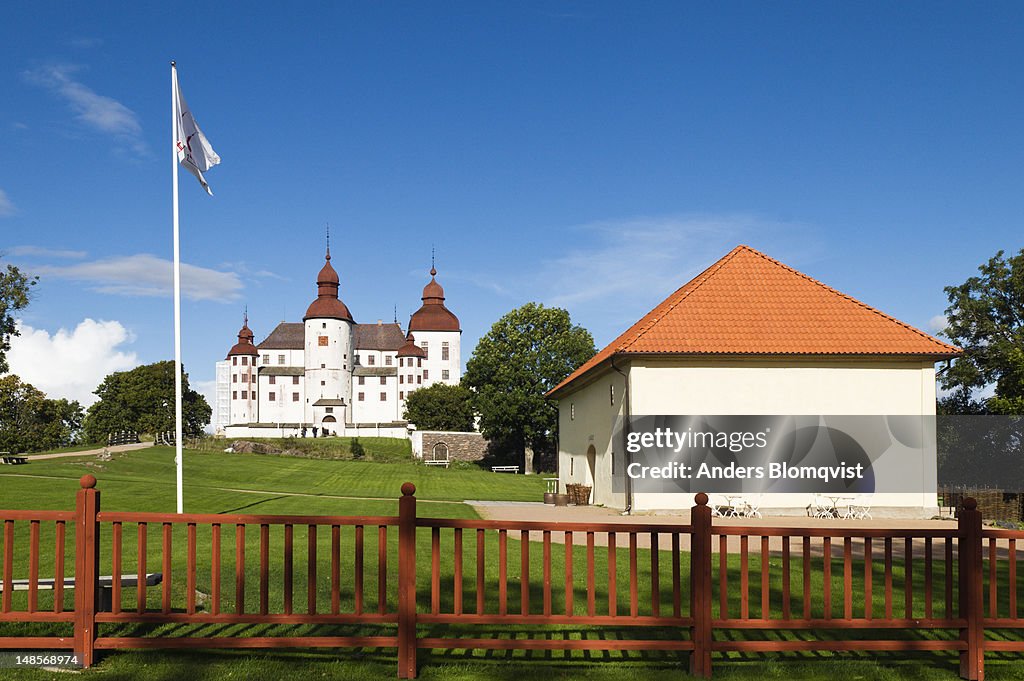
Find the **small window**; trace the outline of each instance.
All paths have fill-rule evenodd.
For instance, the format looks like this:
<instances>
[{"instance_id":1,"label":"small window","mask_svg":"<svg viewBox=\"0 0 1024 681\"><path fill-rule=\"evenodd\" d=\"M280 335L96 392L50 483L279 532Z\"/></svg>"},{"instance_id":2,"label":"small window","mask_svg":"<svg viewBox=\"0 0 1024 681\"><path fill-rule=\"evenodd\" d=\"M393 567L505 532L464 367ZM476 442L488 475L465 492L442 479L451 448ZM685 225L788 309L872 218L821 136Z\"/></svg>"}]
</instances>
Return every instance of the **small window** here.
<instances>
[{"instance_id":1,"label":"small window","mask_svg":"<svg viewBox=\"0 0 1024 681\"><path fill-rule=\"evenodd\" d=\"M326 329L326 322L323 322L322 325L322 329Z\"/></svg>"},{"instance_id":2,"label":"small window","mask_svg":"<svg viewBox=\"0 0 1024 681\"><path fill-rule=\"evenodd\" d=\"M413 376L414 375L410 374L408 376L408 383L411 384L413 383Z\"/></svg>"},{"instance_id":3,"label":"small window","mask_svg":"<svg viewBox=\"0 0 1024 681\"><path fill-rule=\"evenodd\" d=\"M615 455L614 450L611 454L610 459L611 473L614 477L615 473Z\"/></svg>"},{"instance_id":4,"label":"small window","mask_svg":"<svg viewBox=\"0 0 1024 681\"><path fill-rule=\"evenodd\" d=\"M442 380L446 380L445 381L449 380L450 376L450 374L449 370L442 370Z\"/></svg>"},{"instance_id":5,"label":"small window","mask_svg":"<svg viewBox=\"0 0 1024 681\"><path fill-rule=\"evenodd\" d=\"M417 376L417 384L421 384L422 382L422 381L421 377Z\"/></svg>"},{"instance_id":6,"label":"small window","mask_svg":"<svg viewBox=\"0 0 1024 681\"><path fill-rule=\"evenodd\" d=\"M375 365L375 356L371 354L372 355L369 355L367 359L368 361L368 365L371 366Z\"/></svg>"},{"instance_id":7,"label":"small window","mask_svg":"<svg viewBox=\"0 0 1024 681\"><path fill-rule=\"evenodd\" d=\"M236 391L232 391L232 399L238 399L238 392Z\"/></svg>"},{"instance_id":8,"label":"small window","mask_svg":"<svg viewBox=\"0 0 1024 681\"><path fill-rule=\"evenodd\" d=\"M321 386L325 386L326 385L325 381L322 380L320 383Z\"/></svg>"},{"instance_id":9,"label":"small window","mask_svg":"<svg viewBox=\"0 0 1024 681\"><path fill-rule=\"evenodd\" d=\"M449 342L442 342L442 346L441 357L442 361L446 361L449 360Z\"/></svg>"},{"instance_id":10,"label":"small window","mask_svg":"<svg viewBox=\"0 0 1024 681\"><path fill-rule=\"evenodd\" d=\"M238 375L236 374L232 374L232 383L237 383L238 381Z\"/></svg>"},{"instance_id":11,"label":"small window","mask_svg":"<svg viewBox=\"0 0 1024 681\"><path fill-rule=\"evenodd\" d=\"M614 384L612 384L608 387L610 387L609 398L610 396L610 405L614 406L615 402L615 393Z\"/></svg>"},{"instance_id":12,"label":"small window","mask_svg":"<svg viewBox=\"0 0 1024 681\"><path fill-rule=\"evenodd\" d=\"M358 385L365 385L365 377L363 376L359 376L358 379Z\"/></svg>"},{"instance_id":13,"label":"small window","mask_svg":"<svg viewBox=\"0 0 1024 681\"><path fill-rule=\"evenodd\" d=\"M234 357L232 357L232 364L236 366L237 366L238 362L238 357L236 356Z\"/></svg>"},{"instance_id":14,"label":"small window","mask_svg":"<svg viewBox=\"0 0 1024 681\"><path fill-rule=\"evenodd\" d=\"M574 472L574 457L570 455L569 460L570 467L569 468L569 473L570 477L573 476Z\"/></svg>"},{"instance_id":15,"label":"small window","mask_svg":"<svg viewBox=\"0 0 1024 681\"><path fill-rule=\"evenodd\" d=\"M433 461L449 461L449 448L445 443L441 442L435 444L432 451Z\"/></svg>"},{"instance_id":16,"label":"small window","mask_svg":"<svg viewBox=\"0 0 1024 681\"><path fill-rule=\"evenodd\" d=\"M244 383L248 383L249 381L249 375L247 374L242 374L242 382Z\"/></svg>"},{"instance_id":17,"label":"small window","mask_svg":"<svg viewBox=\"0 0 1024 681\"><path fill-rule=\"evenodd\" d=\"M286 361L286 355L284 354L279 354L278 357L278 364L281 365L285 365Z\"/></svg>"},{"instance_id":18,"label":"small window","mask_svg":"<svg viewBox=\"0 0 1024 681\"><path fill-rule=\"evenodd\" d=\"M292 401L294 402L298 402L300 397L299 394L300 393L292 393Z\"/></svg>"},{"instance_id":19,"label":"small window","mask_svg":"<svg viewBox=\"0 0 1024 681\"><path fill-rule=\"evenodd\" d=\"M405 399L405 393L406 392L402 391L400 393L400 399L403 400Z\"/></svg>"},{"instance_id":20,"label":"small window","mask_svg":"<svg viewBox=\"0 0 1024 681\"><path fill-rule=\"evenodd\" d=\"M422 375L424 380L429 378L429 370L424 369Z\"/></svg>"},{"instance_id":21,"label":"small window","mask_svg":"<svg viewBox=\"0 0 1024 681\"><path fill-rule=\"evenodd\" d=\"M359 392L358 395L358 400L359 402L363 402L365 399L365 395L363 392Z\"/></svg>"},{"instance_id":22,"label":"small window","mask_svg":"<svg viewBox=\"0 0 1024 681\"><path fill-rule=\"evenodd\" d=\"M321 369L324 369L326 366L323 362L320 366Z\"/></svg>"},{"instance_id":23,"label":"small window","mask_svg":"<svg viewBox=\"0 0 1024 681\"><path fill-rule=\"evenodd\" d=\"M270 364L271 360L269 354L264 354L263 357L263 364L266 365Z\"/></svg>"},{"instance_id":24,"label":"small window","mask_svg":"<svg viewBox=\"0 0 1024 681\"><path fill-rule=\"evenodd\" d=\"M382 402L387 400L387 396L386 392L381 392L380 395L380 401L382 401Z\"/></svg>"},{"instance_id":25,"label":"small window","mask_svg":"<svg viewBox=\"0 0 1024 681\"><path fill-rule=\"evenodd\" d=\"M385 376L381 376L383 377L380 377L380 385L385 386L387 385L387 379Z\"/></svg>"},{"instance_id":26,"label":"small window","mask_svg":"<svg viewBox=\"0 0 1024 681\"><path fill-rule=\"evenodd\" d=\"M242 391L241 394L241 399L248 399L248 392L246 391Z\"/></svg>"},{"instance_id":27,"label":"small window","mask_svg":"<svg viewBox=\"0 0 1024 681\"><path fill-rule=\"evenodd\" d=\"M575 416L575 407L574 403L570 403L570 420L574 420Z\"/></svg>"},{"instance_id":28,"label":"small window","mask_svg":"<svg viewBox=\"0 0 1024 681\"><path fill-rule=\"evenodd\" d=\"M404 358L399 358L399 367L404 367L404 362L405 362Z\"/></svg>"},{"instance_id":29,"label":"small window","mask_svg":"<svg viewBox=\"0 0 1024 681\"><path fill-rule=\"evenodd\" d=\"M276 393L274 392L269 392L268 395L268 400L272 402L276 400Z\"/></svg>"},{"instance_id":30,"label":"small window","mask_svg":"<svg viewBox=\"0 0 1024 681\"><path fill-rule=\"evenodd\" d=\"M424 353L424 358L425 360L428 356L428 343L425 341L420 344L420 346Z\"/></svg>"},{"instance_id":31,"label":"small window","mask_svg":"<svg viewBox=\"0 0 1024 681\"><path fill-rule=\"evenodd\" d=\"M417 361L417 367L422 367L422 361L424 361L420 358L418 358Z\"/></svg>"},{"instance_id":32,"label":"small window","mask_svg":"<svg viewBox=\"0 0 1024 681\"><path fill-rule=\"evenodd\" d=\"M333 413L333 407L325 407L325 413Z\"/></svg>"},{"instance_id":33,"label":"small window","mask_svg":"<svg viewBox=\"0 0 1024 681\"><path fill-rule=\"evenodd\" d=\"M292 377L292 384L294 385L298 385L299 383L299 375L298 377L297 375Z\"/></svg>"},{"instance_id":34,"label":"small window","mask_svg":"<svg viewBox=\"0 0 1024 681\"><path fill-rule=\"evenodd\" d=\"M404 384L405 382L405 375L401 375L400 373L399 377L400 381L399 380L400 384Z\"/></svg>"},{"instance_id":35,"label":"small window","mask_svg":"<svg viewBox=\"0 0 1024 681\"><path fill-rule=\"evenodd\" d=\"M393 362L392 358L390 355L386 355L388 356L385 356L385 363L387 366L391 366Z\"/></svg>"},{"instance_id":36,"label":"small window","mask_svg":"<svg viewBox=\"0 0 1024 681\"><path fill-rule=\"evenodd\" d=\"M276 376L272 375L270 376L269 377L269 384L271 385L275 385L276 383Z\"/></svg>"},{"instance_id":37,"label":"small window","mask_svg":"<svg viewBox=\"0 0 1024 681\"><path fill-rule=\"evenodd\" d=\"M247 356L243 356L242 359L242 365L244 366L248 365L248 358Z\"/></svg>"}]
</instances>

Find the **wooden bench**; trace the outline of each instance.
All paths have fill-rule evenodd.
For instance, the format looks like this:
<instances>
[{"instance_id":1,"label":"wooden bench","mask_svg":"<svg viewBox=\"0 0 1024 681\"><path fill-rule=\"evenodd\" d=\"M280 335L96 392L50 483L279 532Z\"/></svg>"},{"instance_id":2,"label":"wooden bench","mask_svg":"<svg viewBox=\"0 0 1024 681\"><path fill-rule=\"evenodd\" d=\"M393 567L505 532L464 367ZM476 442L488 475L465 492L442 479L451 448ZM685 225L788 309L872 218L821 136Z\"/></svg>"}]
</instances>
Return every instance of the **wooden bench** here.
<instances>
[{"instance_id":1,"label":"wooden bench","mask_svg":"<svg viewBox=\"0 0 1024 681\"><path fill-rule=\"evenodd\" d=\"M99 592L97 607L99 612L110 612L112 608L112 596L113 576L100 576L98 580ZM134 574L125 574L120 577L121 587L138 587L138 576ZM56 580L53 578L41 578L36 581L36 589L41 590L54 590ZM156 586L162 584L162 573L149 573L145 575L145 586ZM17 579L12 581L12 591L28 591L31 580L27 579ZM64 589L73 589L75 585L75 577L64 577L63 582ZM4 590L6 582L0 579L0 593Z\"/></svg>"},{"instance_id":2,"label":"wooden bench","mask_svg":"<svg viewBox=\"0 0 1024 681\"><path fill-rule=\"evenodd\" d=\"M491 468L492 472L499 473L509 473L518 474L520 468L517 464L513 466L492 466Z\"/></svg>"},{"instance_id":3,"label":"wooden bench","mask_svg":"<svg viewBox=\"0 0 1024 681\"><path fill-rule=\"evenodd\" d=\"M435 460L424 460L424 464L430 466L442 466L448 468L450 464L450 461L446 459L437 459Z\"/></svg>"}]
</instances>

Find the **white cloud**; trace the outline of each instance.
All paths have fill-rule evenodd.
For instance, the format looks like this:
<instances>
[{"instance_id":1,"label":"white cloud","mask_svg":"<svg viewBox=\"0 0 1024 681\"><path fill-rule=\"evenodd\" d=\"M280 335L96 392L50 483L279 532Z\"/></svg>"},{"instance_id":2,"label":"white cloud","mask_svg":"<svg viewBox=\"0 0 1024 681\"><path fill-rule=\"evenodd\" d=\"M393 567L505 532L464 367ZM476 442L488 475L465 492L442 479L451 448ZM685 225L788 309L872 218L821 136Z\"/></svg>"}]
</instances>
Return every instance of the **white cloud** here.
<instances>
[{"instance_id":1,"label":"white cloud","mask_svg":"<svg viewBox=\"0 0 1024 681\"><path fill-rule=\"evenodd\" d=\"M0 217L8 217L14 214L16 211L15 207L13 203L4 191L5 190L0 189Z\"/></svg>"},{"instance_id":2,"label":"white cloud","mask_svg":"<svg viewBox=\"0 0 1024 681\"><path fill-rule=\"evenodd\" d=\"M86 318L72 332L62 328L52 334L44 330L19 323L20 335L12 338L8 358L12 373L46 393L48 397L77 400L86 407L97 399L92 393L107 374L136 367L138 363L136 353L118 348L135 340L132 334L118 321L97 321Z\"/></svg>"},{"instance_id":3,"label":"white cloud","mask_svg":"<svg viewBox=\"0 0 1024 681\"><path fill-rule=\"evenodd\" d=\"M7 252L13 256L37 256L57 258L76 259L81 259L87 257L87 252L83 251L53 249L30 245L23 245L10 248Z\"/></svg>"},{"instance_id":4,"label":"white cloud","mask_svg":"<svg viewBox=\"0 0 1024 681\"><path fill-rule=\"evenodd\" d=\"M62 266L40 266L35 268L35 273L46 276L73 280L92 284L95 291L117 295L166 297L173 293L173 265L171 261L148 254L138 254L129 256L120 256ZM236 273L219 271L182 263L181 268L182 295L193 300L233 300L238 298L243 285Z\"/></svg>"},{"instance_id":5,"label":"white cloud","mask_svg":"<svg viewBox=\"0 0 1024 681\"><path fill-rule=\"evenodd\" d=\"M142 139L142 127L135 112L117 100L97 93L83 83L76 81L71 77L80 67L66 65L56 65L35 69L24 74L28 80L49 90L64 100L75 113L79 121L92 129L109 135L139 156L149 156L149 151Z\"/></svg>"},{"instance_id":6,"label":"white cloud","mask_svg":"<svg viewBox=\"0 0 1024 681\"><path fill-rule=\"evenodd\" d=\"M935 315L929 320L928 327L931 333L935 334L940 333L946 329L948 325L948 321L945 315Z\"/></svg>"},{"instance_id":7,"label":"white cloud","mask_svg":"<svg viewBox=\"0 0 1024 681\"><path fill-rule=\"evenodd\" d=\"M216 417L216 380L194 381L190 379L189 386L204 397L209 405L215 411L211 417L211 423L207 425L205 429L207 433L214 433L214 421Z\"/></svg>"}]
</instances>

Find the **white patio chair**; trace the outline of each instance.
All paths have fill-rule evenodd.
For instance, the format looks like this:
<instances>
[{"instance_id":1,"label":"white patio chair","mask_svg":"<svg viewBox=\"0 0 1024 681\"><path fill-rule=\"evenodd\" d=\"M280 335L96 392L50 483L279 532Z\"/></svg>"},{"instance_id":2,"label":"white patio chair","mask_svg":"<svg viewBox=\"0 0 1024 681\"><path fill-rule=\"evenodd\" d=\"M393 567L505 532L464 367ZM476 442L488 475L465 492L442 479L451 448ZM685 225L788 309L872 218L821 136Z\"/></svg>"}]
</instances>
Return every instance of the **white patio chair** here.
<instances>
[{"instance_id":1,"label":"white patio chair","mask_svg":"<svg viewBox=\"0 0 1024 681\"><path fill-rule=\"evenodd\" d=\"M758 494L749 499L743 499L743 513L744 517L753 518L763 518L759 508L762 500L762 494Z\"/></svg>"},{"instance_id":2,"label":"white patio chair","mask_svg":"<svg viewBox=\"0 0 1024 681\"><path fill-rule=\"evenodd\" d=\"M855 519L873 519L870 512L871 506L871 494L858 494L854 499L850 501L845 517Z\"/></svg>"},{"instance_id":3,"label":"white patio chair","mask_svg":"<svg viewBox=\"0 0 1024 681\"><path fill-rule=\"evenodd\" d=\"M811 504L807 507L808 516L816 518L830 518L835 517L835 509L830 500L822 495L814 494Z\"/></svg>"}]
</instances>

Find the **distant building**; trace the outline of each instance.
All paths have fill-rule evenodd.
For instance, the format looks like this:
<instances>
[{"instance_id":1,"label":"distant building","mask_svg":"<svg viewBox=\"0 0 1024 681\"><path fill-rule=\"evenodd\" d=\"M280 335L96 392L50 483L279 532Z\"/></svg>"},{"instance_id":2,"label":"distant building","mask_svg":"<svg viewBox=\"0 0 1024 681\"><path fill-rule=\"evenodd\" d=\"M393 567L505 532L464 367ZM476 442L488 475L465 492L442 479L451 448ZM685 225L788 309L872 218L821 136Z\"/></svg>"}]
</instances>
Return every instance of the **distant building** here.
<instances>
[{"instance_id":1,"label":"distant building","mask_svg":"<svg viewBox=\"0 0 1024 681\"><path fill-rule=\"evenodd\" d=\"M559 479L562 490L567 482L591 485L593 503L635 511L691 507L693 494L637 493L628 497L623 477L627 463L623 440L615 434L616 419L630 415L935 415L935 362L957 356L961 351L821 283L749 247L739 246L663 301L548 394L559 401ZM873 503L881 514L926 517L938 512L935 492L919 494L874 494ZM778 493L764 495L761 506L776 513L802 513L813 495Z\"/></svg>"},{"instance_id":2,"label":"distant building","mask_svg":"<svg viewBox=\"0 0 1024 681\"><path fill-rule=\"evenodd\" d=\"M407 332L396 323L359 324L339 296L339 278L327 249L324 265L317 276L317 298L309 305L302 322L281 322L257 345L246 320L225 360L217 363L216 431L232 437L270 437L306 434L311 437L313 428L339 435L371 435L409 437L403 417L406 398L416 389L436 383L458 384L461 378L461 330L458 318L446 307L444 290L436 280L436 269L430 269L431 279L423 290L421 307L411 316Z\"/></svg>"}]
</instances>

